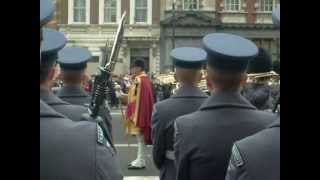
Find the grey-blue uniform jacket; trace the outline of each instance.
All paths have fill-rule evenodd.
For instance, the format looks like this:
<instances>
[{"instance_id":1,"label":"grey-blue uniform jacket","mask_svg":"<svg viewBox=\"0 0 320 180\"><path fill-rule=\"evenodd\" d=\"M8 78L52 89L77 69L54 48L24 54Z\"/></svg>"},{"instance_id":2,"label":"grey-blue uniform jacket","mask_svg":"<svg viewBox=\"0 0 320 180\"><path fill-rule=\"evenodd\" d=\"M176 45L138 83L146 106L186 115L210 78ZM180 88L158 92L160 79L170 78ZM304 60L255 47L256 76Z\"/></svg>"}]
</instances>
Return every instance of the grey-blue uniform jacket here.
<instances>
[{"instance_id":1,"label":"grey-blue uniform jacket","mask_svg":"<svg viewBox=\"0 0 320 180\"><path fill-rule=\"evenodd\" d=\"M42 100L56 111L64 115L70 119L74 121L80 121L81 117L82 119L82 114L87 113L88 113L88 109L82 106L77 105L73 105L63 100L56 96L51 92L45 89L41 88L40 89L40 99Z\"/></svg>"},{"instance_id":2,"label":"grey-blue uniform jacket","mask_svg":"<svg viewBox=\"0 0 320 180\"><path fill-rule=\"evenodd\" d=\"M153 152L153 159L156 166L160 171L160 180L175 180L176 173L175 170L173 154L174 132L174 128L173 124L175 119L180 116L196 111L208 96L204 93L197 87L182 87L173 96L168 99L159 102L155 104L153 113L152 118L152 130Z\"/></svg>"},{"instance_id":3,"label":"grey-blue uniform jacket","mask_svg":"<svg viewBox=\"0 0 320 180\"><path fill-rule=\"evenodd\" d=\"M236 141L253 134L265 128L276 119L275 115L271 113L257 110L254 106L249 103L245 98L241 96L239 91L233 92L224 92L220 91L212 94L202 105L199 110L193 113L177 118L175 122L175 142L174 146L176 169L177 167L177 180L220 180L225 178L226 173L233 143Z\"/></svg>"},{"instance_id":4,"label":"grey-blue uniform jacket","mask_svg":"<svg viewBox=\"0 0 320 180\"><path fill-rule=\"evenodd\" d=\"M89 105L91 100L91 98L89 94L83 89L81 87L75 86L76 87L72 87L66 86L68 87L63 87L57 92L57 96L63 100L72 104L85 106L86 104Z\"/></svg>"},{"instance_id":5,"label":"grey-blue uniform jacket","mask_svg":"<svg viewBox=\"0 0 320 180\"><path fill-rule=\"evenodd\" d=\"M62 114L68 118L74 121L88 121L88 119L83 118L83 114L88 113L88 108L84 107L85 106L75 105L71 104L62 100L51 92L45 89L41 88L40 89L40 99L42 100L57 112ZM113 148L115 149L112 139L111 132L108 127L108 124L104 122L100 124L105 131L105 137L110 141Z\"/></svg>"},{"instance_id":6,"label":"grey-blue uniform jacket","mask_svg":"<svg viewBox=\"0 0 320 180\"><path fill-rule=\"evenodd\" d=\"M256 134L236 142L233 147L226 178L226 180L280 180L280 120L278 120L268 128Z\"/></svg>"},{"instance_id":7,"label":"grey-blue uniform jacket","mask_svg":"<svg viewBox=\"0 0 320 180\"><path fill-rule=\"evenodd\" d=\"M40 100L40 179L43 180L119 180L123 179L123 177L119 164L117 156L106 139L103 137L102 130L97 123L84 121L80 122L75 122L58 113Z\"/></svg>"},{"instance_id":8,"label":"grey-blue uniform jacket","mask_svg":"<svg viewBox=\"0 0 320 180\"><path fill-rule=\"evenodd\" d=\"M63 87L57 92L57 96L62 99L62 100L74 105L79 105L84 106L87 108L88 108L91 102L91 97L85 90L78 86L77 87L65 86L67 87ZM99 110L99 114L104 120L111 137L112 137L112 119L109 108L108 109L107 103Z\"/></svg>"}]
</instances>

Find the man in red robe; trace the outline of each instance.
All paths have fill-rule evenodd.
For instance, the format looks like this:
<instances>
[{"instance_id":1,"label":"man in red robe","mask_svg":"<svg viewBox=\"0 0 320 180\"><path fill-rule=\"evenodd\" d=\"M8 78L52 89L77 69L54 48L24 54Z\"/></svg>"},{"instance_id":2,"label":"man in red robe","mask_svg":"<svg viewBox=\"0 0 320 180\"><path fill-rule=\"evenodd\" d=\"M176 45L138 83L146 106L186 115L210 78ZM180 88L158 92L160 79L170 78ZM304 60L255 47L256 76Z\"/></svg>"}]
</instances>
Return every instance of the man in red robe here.
<instances>
[{"instance_id":1,"label":"man in red robe","mask_svg":"<svg viewBox=\"0 0 320 180\"><path fill-rule=\"evenodd\" d=\"M132 77L133 82L129 90L128 95L128 101L126 115L126 133L137 136L138 146L137 158L129 164L129 169L141 169L145 168L146 162L146 156L145 151L146 145L152 144L151 139L151 119L154 101L153 96L152 87L152 83L147 75L144 71L144 60L136 60L133 65L131 69Z\"/></svg>"}]
</instances>

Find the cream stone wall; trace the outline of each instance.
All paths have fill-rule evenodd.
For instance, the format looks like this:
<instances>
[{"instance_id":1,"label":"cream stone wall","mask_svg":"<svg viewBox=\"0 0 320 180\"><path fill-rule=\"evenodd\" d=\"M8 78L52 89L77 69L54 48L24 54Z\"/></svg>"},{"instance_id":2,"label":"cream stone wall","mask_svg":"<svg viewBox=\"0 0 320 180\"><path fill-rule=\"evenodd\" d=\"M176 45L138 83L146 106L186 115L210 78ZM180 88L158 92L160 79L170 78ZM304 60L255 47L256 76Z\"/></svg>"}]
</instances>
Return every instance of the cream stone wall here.
<instances>
[{"instance_id":1,"label":"cream stone wall","mask_svg":"<svg viewBox=\"0 0 320 180\"><path fill-rule=\"evenodd\" d=\"M245 13L224 13L226 14L222 14L221 19L222 17L222 22L225 23L246 23L246 20Z\"/></svg>"},{"instance_id":2,"label":"cream stone wall","mask_svg":"<svg viewBox=\"0 0 320 180\"><path fill-rule=\"evenodd\" d=\"M150 71L155 73L160 71L159 65L160 61L159 45L160 27L151 25L147 26L139 25L125 25L124 41L121 48L119 53L118 60L119 61L115 67L115 74L121 74L128 73L129 69L130 57L130 48L135 48L139 44L145 44L145 48L150 48ZM61 25L59 30L65 34L68 40L67 46L74 46L87 47L91 52L93 56L101 56L101 52L100 48L106 45L111 49L116 31L118 25ZM88 68L89 73L95 72L98 65L98 62L91 62Z\"/></svg>"}]
</instances>

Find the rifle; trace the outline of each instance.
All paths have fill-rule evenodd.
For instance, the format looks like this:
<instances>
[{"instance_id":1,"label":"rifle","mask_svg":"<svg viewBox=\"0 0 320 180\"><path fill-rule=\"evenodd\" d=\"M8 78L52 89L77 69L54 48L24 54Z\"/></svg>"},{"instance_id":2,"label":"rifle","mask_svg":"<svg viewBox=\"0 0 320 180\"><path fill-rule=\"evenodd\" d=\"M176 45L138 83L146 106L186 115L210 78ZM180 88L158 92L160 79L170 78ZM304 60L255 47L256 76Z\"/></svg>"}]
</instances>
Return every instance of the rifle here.
<instances>
[{"instance_id":1,"label":"rifle","mask_svg":"<svg viewBox=\"0 0 320 180\"><path fill-rule=\"evenodd\" d=\"M117 61L121 43L123 39L124 29L124 23L126 15L126 12L124 12L121 19L118 27L117 32L113 45L109 60L110 61L103 61L107 63L104 66L100 64L99 68L100 72L95 78L94 85L94 91L92 94L92 99L89 108L89 113L92 118L97 118L100 107L105 101L107 96L108 90L109 88L109 90L113 88L112 82L110 78L111 74L115 67L115 65ZM104 57L107 58L107 56Z\"/></svg>"},{"instance_id":2,"label":"rifle","mask_svg":"<svg viewBox=\"0 0 320 180\"><path fill-rule=\"evenodd\" d=\"M124 12L121 18L114 41L110 57L108 62L108 56L105 55L103 58L106 58L100 62L98 67L99 71L96 75L94 79L91 96L92 96L90 104L88 109L88 113L81 115L85 120L90 121L97 122L101 127L105 136L110 136L110 142L112 137L110 128L109 130L106 124L111 124L111 122L106 122L99 116L99 112L105 104L107 97L108 91L113 88L112 82L110 78L116 64L121 43L123 39L124 31L124 25L126 14L126 12Z\"/></svg>"}]
</instances>

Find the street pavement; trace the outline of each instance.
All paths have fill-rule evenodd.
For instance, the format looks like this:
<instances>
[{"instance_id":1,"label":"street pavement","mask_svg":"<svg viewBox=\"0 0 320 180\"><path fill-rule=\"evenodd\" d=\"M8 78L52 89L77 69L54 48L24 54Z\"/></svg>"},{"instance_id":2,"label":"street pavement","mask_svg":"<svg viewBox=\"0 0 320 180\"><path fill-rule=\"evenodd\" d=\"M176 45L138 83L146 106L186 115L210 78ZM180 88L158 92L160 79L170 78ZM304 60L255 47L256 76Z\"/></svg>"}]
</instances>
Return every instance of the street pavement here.
<instances>
[{"instance_id":1,"label":"street pavement","mask_svg":"<svg viewBox=\"0 0 320 180\"><path fill-rule=\"evenodd\" d=\"M118 154L121 168L123 173L125 177L124 180L159 180L159 172L155 166L154 165L152 158L152 146L147 146L147 152L146 150L147 155L146 168L141 170L130 170L127 168L129 163L135 159L137 155L137 145L136 138L133 136L126 136L125 133L123 126L123 121L121 111L117 109L117 110L111 110L113 129L113 135L115 144Z\"/></svg>"}]
</instances>

